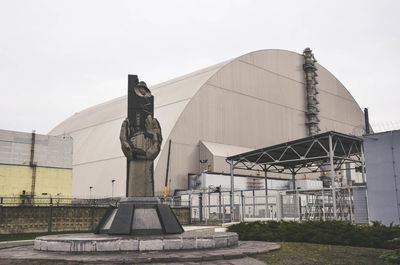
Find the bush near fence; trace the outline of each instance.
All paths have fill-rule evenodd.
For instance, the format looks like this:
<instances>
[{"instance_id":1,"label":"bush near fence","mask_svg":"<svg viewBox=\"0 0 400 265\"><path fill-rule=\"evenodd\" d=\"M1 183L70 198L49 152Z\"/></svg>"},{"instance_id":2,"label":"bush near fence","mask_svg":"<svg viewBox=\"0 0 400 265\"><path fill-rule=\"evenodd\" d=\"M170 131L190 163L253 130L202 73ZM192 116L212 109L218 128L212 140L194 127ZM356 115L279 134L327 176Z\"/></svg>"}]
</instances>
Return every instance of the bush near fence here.
<instances>
[{"instance_id":1,"label":"bush near fence","mask_svg":"<svg viewBox=\"0 0 400 265\"><path fill-rule=\"evenodd\" d=\"M378 248L394 249L397 246L389 240L400 236L400 225L395 225L385 226L378 222L374 222L372 226L364 225L357 225L342 221L308 221L304 222L268 221L266 222L259 222L241 223L230 226L227 231L238 233L240 240L251 240L281 242L283 241L290 242L302 242L337 245L345 245Z\"/></svg>"}]
</instances>

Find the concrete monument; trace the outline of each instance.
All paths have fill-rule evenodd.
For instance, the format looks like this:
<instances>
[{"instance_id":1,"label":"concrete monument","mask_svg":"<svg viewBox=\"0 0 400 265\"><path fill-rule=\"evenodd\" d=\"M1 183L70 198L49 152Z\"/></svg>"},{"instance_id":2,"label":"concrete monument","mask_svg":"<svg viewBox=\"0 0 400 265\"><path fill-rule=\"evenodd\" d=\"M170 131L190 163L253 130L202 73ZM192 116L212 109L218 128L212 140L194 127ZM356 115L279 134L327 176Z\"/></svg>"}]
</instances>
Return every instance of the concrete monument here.
<instances>
[{"instance_id":1,"label":"concrete monument","mask_svg":"<svg viewBox=\"0 0 400 265\"><path fill-rule=\"evenodd\" d=\"M154 117L154 98L144 82L139 82L137 76L130 75L128 81L128 117L122 123L120 135L122 150L127 158L127 181L126 198L121 199L117 207L111 207L95 229L95 234L76 234L54 235L35 238L34 250L48 251L85 252L130 251L169 250L219 248L236 247L238 243L238 235L234 233L194 232L185 232L170 207L154 196L153 162L159 153L162 140L160 124Z\"/></svg>"},{"instance_id":2,"label":"concrete monument","mask_svg":"<svg viewBox=\"0 0 400 265\"><path fill-rule=\"evenodd\" d=\"M128 75L128 116L122 123L120 134L121 147L123 152L127 158L127 177L126 196L128 197L120 200L118 208L112 209L106 214L96 229L95 233L101 233L115 235L149 235L178 234L184 231L169 205L161 203L158 198L154 197L153 160L159 155L162 139L160 123L154 117L154 98L144 81L139 82L137 75Z\"/></svg>"},{"instance_id":3,"label":"concrete monument","mask_svg":"<svg viewBox=\"0 0 400 265\"><path fill-rule=\"evenodd\" d=\"M144 81L138 82L137 75L130 75L128 81L128 116L122 123L120 135L121 147L123 152L127 158L127 184L126 197L154 197L154 192L153 161L159 155L162 139L161 130L159 122L154 117L154 98Z\"/></svg>"}]
</instances>

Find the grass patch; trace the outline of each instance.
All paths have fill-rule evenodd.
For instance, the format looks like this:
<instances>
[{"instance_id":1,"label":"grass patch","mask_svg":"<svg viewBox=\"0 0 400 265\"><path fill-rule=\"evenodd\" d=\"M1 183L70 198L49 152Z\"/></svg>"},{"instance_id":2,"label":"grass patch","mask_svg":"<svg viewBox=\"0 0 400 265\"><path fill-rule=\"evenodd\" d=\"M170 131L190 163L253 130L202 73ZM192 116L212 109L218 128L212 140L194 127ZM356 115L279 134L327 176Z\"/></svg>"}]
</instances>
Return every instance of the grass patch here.
<instances>
[{"instance_id":1,"label":"grass patch","mask_svg":"<svg viewBox=\"0 0 400 265\"><path fill-rule=\"evenodd\" d=\"M0 234L0 242L11 241L28 240L32 240L36 238L36 237L48 235L62 234L81 233L86 233L84 232L78 232L75 231L71 232L55 232L47 233L49 232L43 233L33 233L13 234Z\"/></svg>"},{"instance_id":2,"label":"grass patch","mask_svg":"<svg viewBox=\"0 0 400 265\"><path fill-rule=\"evenodd\" d=\"M345 264L354 265L358 264L373 265L388 264L378 257L387 250L383 249L369 248L332 245L327 245L307 243L291 242L281 242L281 249L263 254L252 255L252 257L271 265L278 265L289 264L293 265L314 264L318 265L319 264L329 265L334 264Z\"/></svg>"}]
</instances>

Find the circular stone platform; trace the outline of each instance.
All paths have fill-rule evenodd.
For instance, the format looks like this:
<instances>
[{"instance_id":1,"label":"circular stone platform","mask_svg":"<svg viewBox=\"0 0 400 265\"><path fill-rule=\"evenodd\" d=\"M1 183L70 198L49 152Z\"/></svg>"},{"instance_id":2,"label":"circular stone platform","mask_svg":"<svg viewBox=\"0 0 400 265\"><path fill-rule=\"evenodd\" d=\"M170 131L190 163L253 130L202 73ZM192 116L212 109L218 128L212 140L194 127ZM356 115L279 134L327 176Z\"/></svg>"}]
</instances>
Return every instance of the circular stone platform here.
<instances>
[{"instance_id":1,"label":"circular stone platform","mask_svg":"<svg viewBox=\"0 0 400 265\"><path fill-rule=\"evenodd\" d=\"M45 236L36 238L34 242L34 249L44 251L80 252L99 252L122 251L141 251L182 250L225 248L238 245L238 234L229 232L185 232L177 235L149 236L121 236L98 234L66 234Z\"/></svg>"}]
</instances>

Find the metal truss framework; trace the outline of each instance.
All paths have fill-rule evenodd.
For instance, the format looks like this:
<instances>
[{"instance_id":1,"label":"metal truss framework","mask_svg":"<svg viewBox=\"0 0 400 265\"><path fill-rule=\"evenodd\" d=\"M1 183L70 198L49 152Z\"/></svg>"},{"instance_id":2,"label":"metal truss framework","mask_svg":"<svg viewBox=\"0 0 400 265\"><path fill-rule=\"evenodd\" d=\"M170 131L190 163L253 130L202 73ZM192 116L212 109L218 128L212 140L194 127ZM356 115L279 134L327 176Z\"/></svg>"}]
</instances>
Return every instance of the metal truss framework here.
<instances>
[{"instance_id":1,"label":"metal truss framework","mask_svg":"<svg viewBox=\"0 0 400 265\"><path fill-rule=\"evenodd\" d=\"M340 169L345 162L350 162L361 167L362 178L365 183L365 171L363 147L363 141L361 138L332 131L280 144L232 156L225 158L230 165L231 181L231 190L234 190L234 169L264 171L265 175L265 190L266 196L268 196L267 181L267 173L272 172L292 175L292 188L296 191L295 180L296 173L317 172L322 172L329 168L330 175L332 186L333 205L335 219L336 217L335 192L334 172ZM231 199L231 205L233 209L233 202Z\"/></svg>"}]
</instances>

